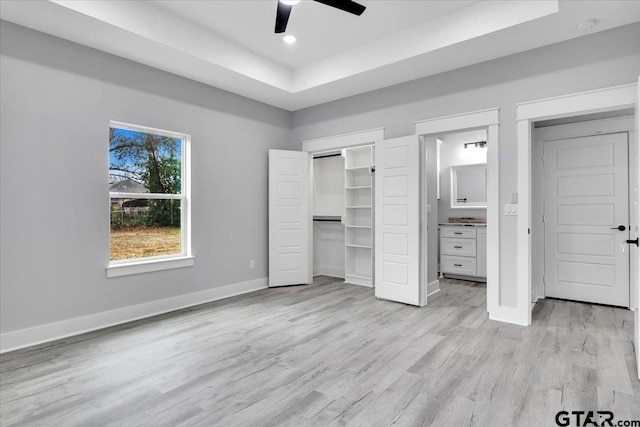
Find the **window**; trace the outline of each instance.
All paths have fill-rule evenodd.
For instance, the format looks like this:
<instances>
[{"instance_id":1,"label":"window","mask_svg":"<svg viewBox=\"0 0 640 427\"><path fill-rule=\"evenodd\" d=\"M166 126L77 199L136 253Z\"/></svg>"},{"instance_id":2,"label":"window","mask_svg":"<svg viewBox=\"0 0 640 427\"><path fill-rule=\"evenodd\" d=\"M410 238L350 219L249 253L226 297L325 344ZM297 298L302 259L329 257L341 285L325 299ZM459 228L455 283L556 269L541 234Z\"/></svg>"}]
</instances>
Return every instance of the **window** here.
<instances>
[{"instance_id":1,"label":"window","mask_svg":"<svg viewBox=\"0 0 640 427\"><path fill-rule=\"evenodd\" d=\"M109 277L193 265L193 258L190 253L189 234L188 161L189 135L115 122L111 122L109 132L109 180L110 226Z\"/></svg>"}]
</instances>

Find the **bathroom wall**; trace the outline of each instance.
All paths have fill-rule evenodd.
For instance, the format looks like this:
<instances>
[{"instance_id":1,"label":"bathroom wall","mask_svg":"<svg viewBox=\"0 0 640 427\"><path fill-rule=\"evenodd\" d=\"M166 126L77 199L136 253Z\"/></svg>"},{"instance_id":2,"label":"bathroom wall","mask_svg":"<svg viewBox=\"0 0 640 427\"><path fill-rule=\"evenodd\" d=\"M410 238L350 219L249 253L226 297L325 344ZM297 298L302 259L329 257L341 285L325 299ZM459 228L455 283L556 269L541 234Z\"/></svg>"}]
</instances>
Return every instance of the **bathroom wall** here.
<instances>
[{"instance_id":1,"label":"bathroom wall","mask_svg":"<svg viewBox=\"0 0 640 427\"><path fill-rule=\"evenodd\" d=\"M486 163L487 155L487 149L474 147L464 148L464 143L469 142L482 141L486 141L486 130L478 130L468 132L454 133L437 136L443 142L440 147L440 198L438 201L438 218L440 223L447 223L449 217L479 217L486 218L486 209L451 209L451 166L467 165L472 164Z\"/></svg>"}]
</instances>

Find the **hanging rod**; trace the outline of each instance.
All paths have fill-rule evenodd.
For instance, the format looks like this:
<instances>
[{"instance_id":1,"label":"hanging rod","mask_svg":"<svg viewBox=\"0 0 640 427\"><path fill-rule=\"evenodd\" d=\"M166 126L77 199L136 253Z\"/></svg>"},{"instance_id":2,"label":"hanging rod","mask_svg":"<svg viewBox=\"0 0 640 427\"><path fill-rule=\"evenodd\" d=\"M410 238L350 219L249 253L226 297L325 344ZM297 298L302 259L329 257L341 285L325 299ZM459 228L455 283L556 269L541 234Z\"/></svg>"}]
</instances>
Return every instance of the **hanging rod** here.
<instances>
[{"instance_id":1,"label":"hanging rod","mask_svg":"<svg viewBox=\"0 0 640 427\"><path fill-rule=\"evenodd\" d=\"M324 155L313 157L314 161L316 159L332 157L341 156L340 152L335 154L332 154Z\"/></svg>"}]
</instances>

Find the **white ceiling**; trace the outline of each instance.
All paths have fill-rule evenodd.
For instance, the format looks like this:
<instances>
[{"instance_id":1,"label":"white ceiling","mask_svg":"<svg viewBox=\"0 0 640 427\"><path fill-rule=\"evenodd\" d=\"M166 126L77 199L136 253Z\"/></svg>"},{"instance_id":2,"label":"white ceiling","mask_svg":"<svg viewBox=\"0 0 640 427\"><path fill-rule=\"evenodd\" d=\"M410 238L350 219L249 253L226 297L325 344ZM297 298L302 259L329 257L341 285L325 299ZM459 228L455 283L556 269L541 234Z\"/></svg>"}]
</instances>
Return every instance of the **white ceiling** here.
<instances>
[{"instance_id":1,"label":"white ceiling","mask_svg":"<svg viewBox=\"0 0 640 427\"><path fill-rule=\"evenodd\" d=\"M291 111L569 39L588 34L575 28L583 21L597 19L597 25L590 33L640 21L640 0L594 0L495 0L468 1L447 0L359 0L368 8L361 17L357 17L310 0L304 0L293 8L287 31L297 37L297 44L287 45L273 32L277 0L148 0L110 1L26 0L14 1L0 0L0 18L252 98Z\"/></svg>"},{"instance_id":2,"label":"white ceiling","mask_svg":"<svg viewBox=\"0 0 640 427\"><path fill-rule=\"evenodd\" d=\"M319 61L414 26L456 11L477 2L468 0L434 1L397 0L389 1L362 1L369 6L365 13L359 17L310 0L303 1L293 8L286 33L296 35L298 42L294 45L288 45L282 42L283 35L274 34L274 26L277 1L267 0L241 1L161 0L150 0L148 3L202 27L210 32L254 53L291 69L308 66Z\"/></svg>"}]
</instances>

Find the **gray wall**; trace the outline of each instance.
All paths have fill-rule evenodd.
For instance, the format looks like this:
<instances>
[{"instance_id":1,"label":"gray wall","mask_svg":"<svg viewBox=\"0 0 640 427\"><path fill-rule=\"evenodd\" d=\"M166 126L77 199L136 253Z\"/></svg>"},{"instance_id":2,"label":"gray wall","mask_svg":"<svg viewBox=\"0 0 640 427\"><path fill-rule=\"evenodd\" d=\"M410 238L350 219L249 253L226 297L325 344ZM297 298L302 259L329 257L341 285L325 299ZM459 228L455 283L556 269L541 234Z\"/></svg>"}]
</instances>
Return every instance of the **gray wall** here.
<instances>
[{"instance_id":1,"label":"gray wall","mask_svg":"<svg viewBox=\"0 0 640 427\"><path fill-rule=\"evenodd\" d=\"M414 134L414 121L495 107L500 107L500 206L510 201L512 193L517 191L516 171L516 103L537 99L616 85L635 83L640 73L640 24L635 24L542 48L386 88L295 112L293 116L293 136L296 141L384 126L388 138ZM501 279L500 296L501 306L516 306L516 217L501 216L500 227L500 275Z\"/></svg>"},{"instance_id":2,"label":"gray wall","mask_svg":"<svg viewBox=\"0 0 640 427\"><path fill-rule=\"evenodd\" d=\"M500 106L500 201L505 204L516 189L516 155L515 102L634 82L640 72L640 23L629 26L387 88L296 112L290 113L185 79L5 22L0 23L0 191L3 199L0 208L0 332L7 332L267 276L267 152L268 148L298 149L294 141L383 126L388 138L414 133L414 120ZM195 267L106 280L105 267L108 261L108 120L116 120L192 134L193 224L193 251L197 258ZM501 299L503 305L515 305L515 217L501 217ZM256 259L256 270L248 270L250 258Z\"/></svg>"},{"instance_id":3,"label":"gray wall","mask_svg":"<svg viewBox=\"0 0 640 427\"><path fill-rule=\"evenodd\" d=\"M274 148L290 149L291 113L185 79L2 21L0 26L1 144L1 205L0 324L2 333L117 308L264 277L268 275L267 149ZM109 119L188 133L192 136L192 198L193 250L196 260L195 267L108 279L104 270L109 258L108 129ZM249 258L256 259L256 270L249 270Z\"/></svg>"}]
</instances>

